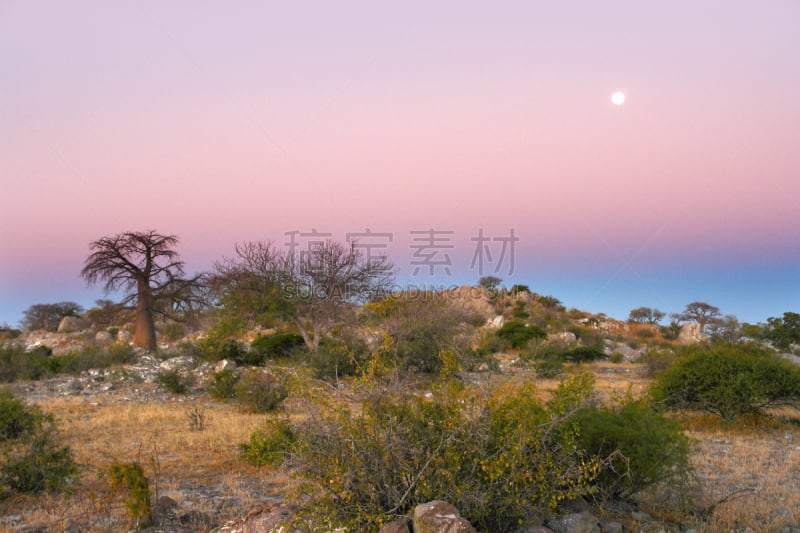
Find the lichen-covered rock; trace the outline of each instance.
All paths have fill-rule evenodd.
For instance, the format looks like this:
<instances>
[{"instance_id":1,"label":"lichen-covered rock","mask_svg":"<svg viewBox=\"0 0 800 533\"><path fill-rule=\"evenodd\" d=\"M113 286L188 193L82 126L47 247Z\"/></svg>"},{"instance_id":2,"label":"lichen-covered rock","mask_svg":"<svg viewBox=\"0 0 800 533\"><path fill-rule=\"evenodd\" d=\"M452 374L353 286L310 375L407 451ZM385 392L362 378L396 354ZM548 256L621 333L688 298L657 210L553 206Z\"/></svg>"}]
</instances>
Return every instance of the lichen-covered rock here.
<instances>
[{"instance_id":1,"label":"lichen-covered rock","mask_svg":"<svg viewBox=\"0 0 800 533\"><path fill-rule=\"evenodd\" d=\"M465 519L460 516L460 512L453 505L443 501L435 500L421 505L419 505L415 508L413 518L413 529L414 533L475 533L473 526Z\"/></svg>"},{"instance_id":2,"label":"lichen-covered rock","mask_svg":"<svg viewBox=\"0 0 800 533\"><path fill-rule=\"evenodd\" d=\"M72 316L66 316L61 320L57 329L58 333L69 333L81 331L87 328L88 325L84 319L78 317Z\"/></svg>"}]
</instances>

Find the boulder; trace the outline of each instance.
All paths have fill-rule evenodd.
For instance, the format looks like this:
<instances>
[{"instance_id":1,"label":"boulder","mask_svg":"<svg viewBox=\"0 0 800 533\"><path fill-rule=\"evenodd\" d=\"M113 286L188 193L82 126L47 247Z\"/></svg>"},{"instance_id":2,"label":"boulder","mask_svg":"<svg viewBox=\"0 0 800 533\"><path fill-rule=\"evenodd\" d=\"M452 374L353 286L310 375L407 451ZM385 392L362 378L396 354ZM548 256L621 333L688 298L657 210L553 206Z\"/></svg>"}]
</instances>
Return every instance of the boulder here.
<instances>
[{"instance_id":1,"label":"boulder","mask_svg":"<svg viewBox=\"0 0 800 533\"><path fill-rule=\"evenodd\" d=\"M132 336L130 332L126 330L119 330L116 336L117 342L118 342L122 344L126 344L130 342L132 340Z\"/></svg>"},{"instance_id":2,"label":"boulder","mask_svg":"<svg viewBox=\"0 0 800 533\"><path fill-rule=\"evenodd\" d=\"M684 344L695 344L703 341L707 338L702 331L699 324L692 322L693 323L688 323L682 326L679 334L678 341Z\"/></svg>"},{"instance_id":3,"label":"boulder","mask_svg":"<svg viewBox=\"0 0 800 533\"><path fill-rule=\"evenodd\" d=\"M467 285L454 288L449 290L448 294L450 303L455 306L476 314L484 319L488 319L496 315L495 306L491 303L489 294L486 290L480 287L466 286Z\"/></svg>"},{"instance_id":4,"label":"boulder","mask_svg":"<svg viewBox=\"0 0 800 533\"><path fill-rule=\"evenodd\" d=\"M87 328L88 325L84 319L78 317L72 316L66 316L60 321L57 332L62 333L69 333L81 331Z\"/></svg>"},{"instance_id":5,"label":"boulder","mask_svg":"<svg viewBox=\"0 0 800 533\"><path fill-rule=\"evenodd\" d=\"M476 531L468 521L460 516L460 512L452 505L443 501L435 500L433 501L419 505L415 508L413 518L413 529L414 533L474 533Z\"/></svg>"},{"instance_id":6,"label":"boulder","mask_svg":"<svg viewBox=\"0 0 800 533\"><path fill-rule=\"evenodd\" d=\"M411 519L407 517L402 518L388 523L383 526L379 531L379 533L413 533L413 523Z\"/></svg>"},{"instance_id":7,"label":"boulder","mask_svg":"<svg viewBox=\"0 0 800 533\"><path fill-rule=\"evenodd\" d=\"M500 329L504 325L505 321L504 317L502 315L498 315L493 318L487 320L487 327L494 329Z\"/></svg>"},{"instance_id":8,"label":"boulder","mask_svg":"<svg viewBox=\"0 0 800 533\"><path fill-rule=\"evenodd\" d=\"M214 365L214 372L216 373L220 372L224 370L233 370L237 368L237 366L235 362L231 360L227 359L223 359L219 361Z\"/></svg>"},{"instance_id":9,"label":"boulder","mask_svg":"<svg viewBox=\"0 0 800 533\"><path fill-rule=\"evenodd\" d=\"M548 335L548 341L555 342L559 342L567 344L573 344L577 342L577 338L575 334L571 332L562 332L558 333L553 333Z\"/></svg>"},{"instance_id":10,"label":"boulder","mask_svg":"<svg viewBox=\"0 0 800 533\"><path fill-rule=\"evenodd\" d=\"M110 344L115 340L112 334L106 331L98 331L95 336L95 340L96 344L103 346Z\"/></svg>"}]
</instances>

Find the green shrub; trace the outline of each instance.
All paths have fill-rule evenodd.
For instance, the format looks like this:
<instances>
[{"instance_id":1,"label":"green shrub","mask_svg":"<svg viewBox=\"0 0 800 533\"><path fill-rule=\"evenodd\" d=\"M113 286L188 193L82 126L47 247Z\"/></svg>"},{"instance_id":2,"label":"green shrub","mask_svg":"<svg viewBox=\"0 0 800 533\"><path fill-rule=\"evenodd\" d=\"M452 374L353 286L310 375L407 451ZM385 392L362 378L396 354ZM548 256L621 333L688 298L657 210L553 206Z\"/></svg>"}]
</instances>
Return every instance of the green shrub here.
<instances>
[{"instance_id":1,"label":"green shrub","mask_svg":"<svg viewBox=\"0 0 800 533\"><path fill-rule=\"evenodd\" d=\"M531 340L544 338L547 336L545 331L536 325L526 325L520 322L514 321L509 321L496 331L496 336L508 342L512 348L523 348Z\"/></svg>"},{"instance_id":2,"label":"green shrub","mask_svg":"<svg viewBox=\"0 0 800 533\"><path fill-rule=\"evenodd\" d=\"M580 433L579 442L581 447L603 465L596 481L599 499L624 499L655 484L668 481L677 486L686 481L689 470L689 441L677 422L654 411L641 399L628 398L619 405L612 407L594 407L581 410L577 417Z\"/></svg>"},{"instance_id":3,"label":"green shrub","mask_svg":"<svg viewBox=\"0 0 800 533\"><path fill-rule=\"evenodd\" d=\"M136 361L136 351L132 346L116 344L106 347L88 346L78 351L54 358L58 363L58 371L70 374L78 374L90 369L103 368L107 368L116 364L127 364Z\"/></svg>"},{"instance_id":4,"label":"green shrub","mask_svg":"<svg viewBox=\"0 0 800 533\"><path fill-rule=\"evenodd\" d=\"M294 427L287 418L269 422L266 426L255 431L251 435L248 443L240 443L239 447L242 457L249 463L261 466L266 465L276 465L282 463L292 451L297 439Z\"/></svg>"},{"instance_id":5,"label":"green shrub","mask_svg":"<svg viewBox=\"0 0 800 533\"><path fill-rule=\"evenodd\" d=\"M270 335L266 335L260 336L253 340L250 347L252 352L257 353L262 361L281 358L290 356L298 348L304 346L304 340L302 336L296 333L290 332L277 332Z\"/></svg>"},{"instance_id":6,"label":"green shrub","mask_svg":"<svg viewBox=\"0 0 800 533\"><path fill-rule=\"evenodd\" d=\"M639 361L645 365L646 373L648 377L655 377L660 375L666 371L676 360L678 357L674 351L661 350L659 351L650 352L640 357Z\"/></svg>"},{"instance_id":7,"label":"green shrub","mask_svg":"<svg viewBox=\"0 0 800 533\"><path fill-rule=\"evenodd\" d=\"M1 390L0 395L0 457L4 458L0 466L0 498L5 498L15 493L36 493L44 491L59 491L64 489L77 477L78 467L73 461L69 447L60 446L57 441L57 429L52 417L43 414L38 408L27 406L6 390Z\"/></svg>"},{"instance_id":8,"label":"green shrub","mask_svg":"<svg viewBox=\"0 0 800 533\"><path fill-rule=\"evenodd\" d=\"M20 400L14 397L12 393L6 389L0 389L0 442L16 439L26 434L30 433L42 424L42 415L37 409L28 407Z\"/></svg>"},{"instance_id":9,"label":"green shrub","mask_svg":"<svg viewBox=\"0 0 800 533\"><path fill-rule=\"evenodd\" d=\"M49 347L41 346L35 348L28 353L22 347L0 346L0 382L11 382L17 380L39 380L56 374L61 371L61 358L52 357L52 351Z\"/></svg>"},{"instance_id":10,"label":"green shrub","mask_svg":"<svg viewBox=\"0 0 800 533\"><path fill-rule=\"evenodd\" d=\"M115 493L126 491L125 504L134 527L141 528L148 526L152 521L151 491L149 487L149 483L139 462L135 461L130 463L114 462L108 469L109 488Z\"/></svg>"},{"instance_id":11,"label":"green shrub","mask_svg":"<svg viewBox=\"0 0 800 533\"><path fill-rule=\"evenodd\" d=\"M19 329L13 328L7 325L2 325L0 328L0 341L7 340L11 340L16 338L20 336L22 332Z\"/></svg>"},{"instance_id":12,"label":"green shrub","mask_svg":"<svg viewBox=\"0 0 800 533\"><path fill-rule=\"evenodd\" d=\"M307 362L314 370L317 376L323 378L337 378L345 376L355 375L359 369L363 367L370 355L368 348L362 340L350 337L342 339L323 338L317 353L306 353Z\"/></svg>"},{"instance_id":13,"label":"green shrub","mask_svg":"<svg viewBox=\"0 0 800 533\"><path fill-rule=\"evenodd\" d=\"M743 345L721 344L703 348L690 349L658 378L651 390L653 398L666 408L696 410L718 415L729 421L745 414L762 414L764 409L783 405L800 406L800 367L773 354L760 347Z\"/></svg>"},{"instance_id":14,"label":"green shrub","mask_svg":"<svg viewBox=\"0 0 800 533\"><path fill-rule=\"evenodd\" d=\"M196 346L205 359L209 361L219 361L225 359L232 360L241 363L243 356L245 352L237 341L232 339L222 338L209 335L209 336L199 341Z\"/></svg>"},{"instance_id":15,"label":"green shrub","mask_svg":"<svg viewBox=\"0 0 800 533\"><path fill-rule=\"evenodd\" d=\"M596 346L579 346L566 351L562 354L565 359L569 361L579 363L593 361L606 358L607 357L603 349Z\"/></svg>"},{"instance_id":16,"label":"green shrub","mask_svg":"<svg viewBox=\"0 0 800 533\"><path fill-rule=\"evenodd\" d=\"M220 399L228 399L236 397L236 386L239 381L240 377L234 370L228 369L221 370L213 375L213 380L207 387L209 393L214 397Z\"/></svg>"},{"instance_id":17,"label":"green shrub","mask_svg":"<svg viewBox=\"0 0 800 533\"><path fill-rule=\"evenodd\" d=\"M590 328L577 326L573 326L568 327L568 331L574 334L580 343L585 346L589 346L601 348L604 346L605 337L595 330Z\"/></svg>"},{"instance_id":18,"label":"green shrub","mask_svg":"<svg viewBox=\"0 0 800 533\"><path fill-rule=\"evenodd\" d=\"M244 373L234 388L236 397L243 409L251 412L262 413L274 411L288 395L288 389L283 380L272 373L258 370L249 370Z\"/></svg>"},{"instance_id":19,"label":"green shrub","mask_svg":"<svg viewBox=\"0 0 800 533\"><path fill-rule=\"evenodd\" d=\"M563 374L564 371L563 366L563 360L557 357L555 358L547 358L537 361L535 368L537 377L543 378L547 379L557 377Z\"/></svg>"},{"instance_id":20,"label":"green shrub","mask_svg":"<svg viewBox=\"0 0 800 533\"><path fill-rule=\"evenodd\" d=\"M297 490L318 495L311 504L301 509L299 519L306 523L347 528L351 531L377 531L383 523L405 514L417 504L440 498L453 503L478 530L503 533L515 530L521 525L553 512L561 502L591 493L591 483L599 468L596 461L583 455L577 445L577 430L571 415L589 400L592 376L585 374L562 384L549 402L539 400L530 382L488 398L463 396L458 385L451 382L436 389L430 399L408 393L379 391L370 395L358 411L324 409L296 429L297 441L293 464L304 481Z\"/></svg>"},{"instance_id":21,"label":"green shrub","mask_svg":"<svg viewBox=\"0 0 800 533\"><path fill-rule=\"evenodd\" d=\"M614 352L608 356L609 361L616 364L623 362L624 357L622 353L618 352Z\"/></svg>"},{"instance_id":22,"label":"green shrub","mask_svg":"<svg viewBox=\"0 0 800 533\"><path fill-rule=\"evenodd\" d=\"M186 393L191 385L191 381L186 377L182 376L178 371L174 370L170 371L164 371L158 374L157 380L160 385L170 392L177 394L181 394Z\"/></svg>"},{"instance_id":23,"label":"green shrub","mask_svg":"<svg viewBox=\"0 0 800 533\"><path fill-rule=\"evenodd\" d=\"M528 312L526 307L526 303L522 301L518 301L514 306L512 313L513 318L524 320L530 317L530 313Z\"/></svg>"},{"instance_id":24,"label":"green shrub","mask_svg":"<svg viewBox=\"0 0 800 533\"><path fill-rule=\"evenodd\" d=\"M186 335L186 327L183 323L177 322L167 322L163 327L161 333L164 338L170 341L175 341L181 338Z\"/></svg>"}]
</instances>

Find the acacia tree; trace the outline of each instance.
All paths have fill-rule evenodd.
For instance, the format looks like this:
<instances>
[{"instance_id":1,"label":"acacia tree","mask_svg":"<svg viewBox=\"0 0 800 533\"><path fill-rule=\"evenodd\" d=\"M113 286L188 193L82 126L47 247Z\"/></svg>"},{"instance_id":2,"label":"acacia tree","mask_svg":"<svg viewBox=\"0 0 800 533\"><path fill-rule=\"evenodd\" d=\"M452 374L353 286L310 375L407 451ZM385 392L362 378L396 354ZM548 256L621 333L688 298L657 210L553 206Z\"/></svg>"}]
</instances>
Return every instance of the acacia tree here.
<instances>
[{"instance_id":1,"label":"acacia tree","mask_svg":"<svg viewBox=\"0 0 800 533\"><path fill-rule=\"evenodd\" d=\"M80 316L84 311L83 307L74 302L69 301L50 304L35 304L31 306L25 311L21 324L24 329L31 330L42 329L40 330L54 331L57 329L62 318L69 316Z\"/></svg>"},{"instance_id":2,"label":"acacia tree","mask_svg":"<svg viewBox=\"0 0 800 533\"><path fill-rule=\"evenodd\" d=\"M632 322L645 323L655 325L665 317L665 313L655 308L644 307L640 307L630 311L628 320Z\"/></svg>"},{"instance_id":3,"label":"acacia tree","mask_svg":"<svg viewBox=\"0 0 800 533\"><path fill-rule=\"evenodd\" d=\"M323 336L344 319L356 304L365 302L387 293L393 280L393 266L386 256L365 257L353 241L349 246L328 240L298 254L285 252L270 242L257 241L235 245L236 258L226 260L215 265L215 276L212 282L223 305L235 305L238 311L255 320L274 314L283 316L297 327L309 351L317 353Z\"/></svg>"},{"instance_id":4,"label":"acacia tree","mask_svg":"<svg viewBox=\"0 0 800 533\"><path fill-rule=\"evenodd\" d=\"M133 340L135 345L150 350L156 350L156 337L154 314L159 311L158 302L171 301L185 294L194 280L184 279L184 264L174 249L179 239L173 235L162 235L153 230L143 232L126 232L102 238L90 243L91 254L87 259L80 275L91 285L99 281L105 281L104 288L106 292L123 289L128 295L121 301L127 305L135 302L136 316Z\"/></svg>"}]
</instances>

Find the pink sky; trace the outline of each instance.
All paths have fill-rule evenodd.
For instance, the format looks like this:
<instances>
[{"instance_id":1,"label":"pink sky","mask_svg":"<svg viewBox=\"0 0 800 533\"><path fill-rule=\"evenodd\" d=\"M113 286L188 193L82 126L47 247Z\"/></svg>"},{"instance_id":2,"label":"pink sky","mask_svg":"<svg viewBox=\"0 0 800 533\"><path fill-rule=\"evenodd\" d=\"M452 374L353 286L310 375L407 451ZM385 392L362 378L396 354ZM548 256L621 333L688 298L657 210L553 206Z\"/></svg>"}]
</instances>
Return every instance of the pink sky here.
<instances>
[{"instance_id":1,"label":"pink sky","mask_svg":"<svg viewBox=\"0 0 800 533\"><path fill-rule=\"evenodd\" d=\"M282 239L284 231L319 229L342 241L345 232L369 229L394 233L392 255L403 273L409 270L409 231L432 228L453 231L459 274L435 279L442 284L478 279L469 266L472 238L480 227L494 235L518 232L515 276L500 276L561 298L566 304L624 318L629 308L653 304L672 312L699 298L752 322L798 309L800 252L800 99L800 4L790 0L766 2L521 2L405 2L392 8L376 2L239 2L233 5L195 3L0 2L0 247L0 322L15 323L29 304L68 299L90 305L100 292L86 289L78 275L90 241L106 234L151 228L179 235L190 270L206 269L242 239ZM623 106L611 105L610 94L620 88L629 96Z\"/></svg>"}]
</instances>

